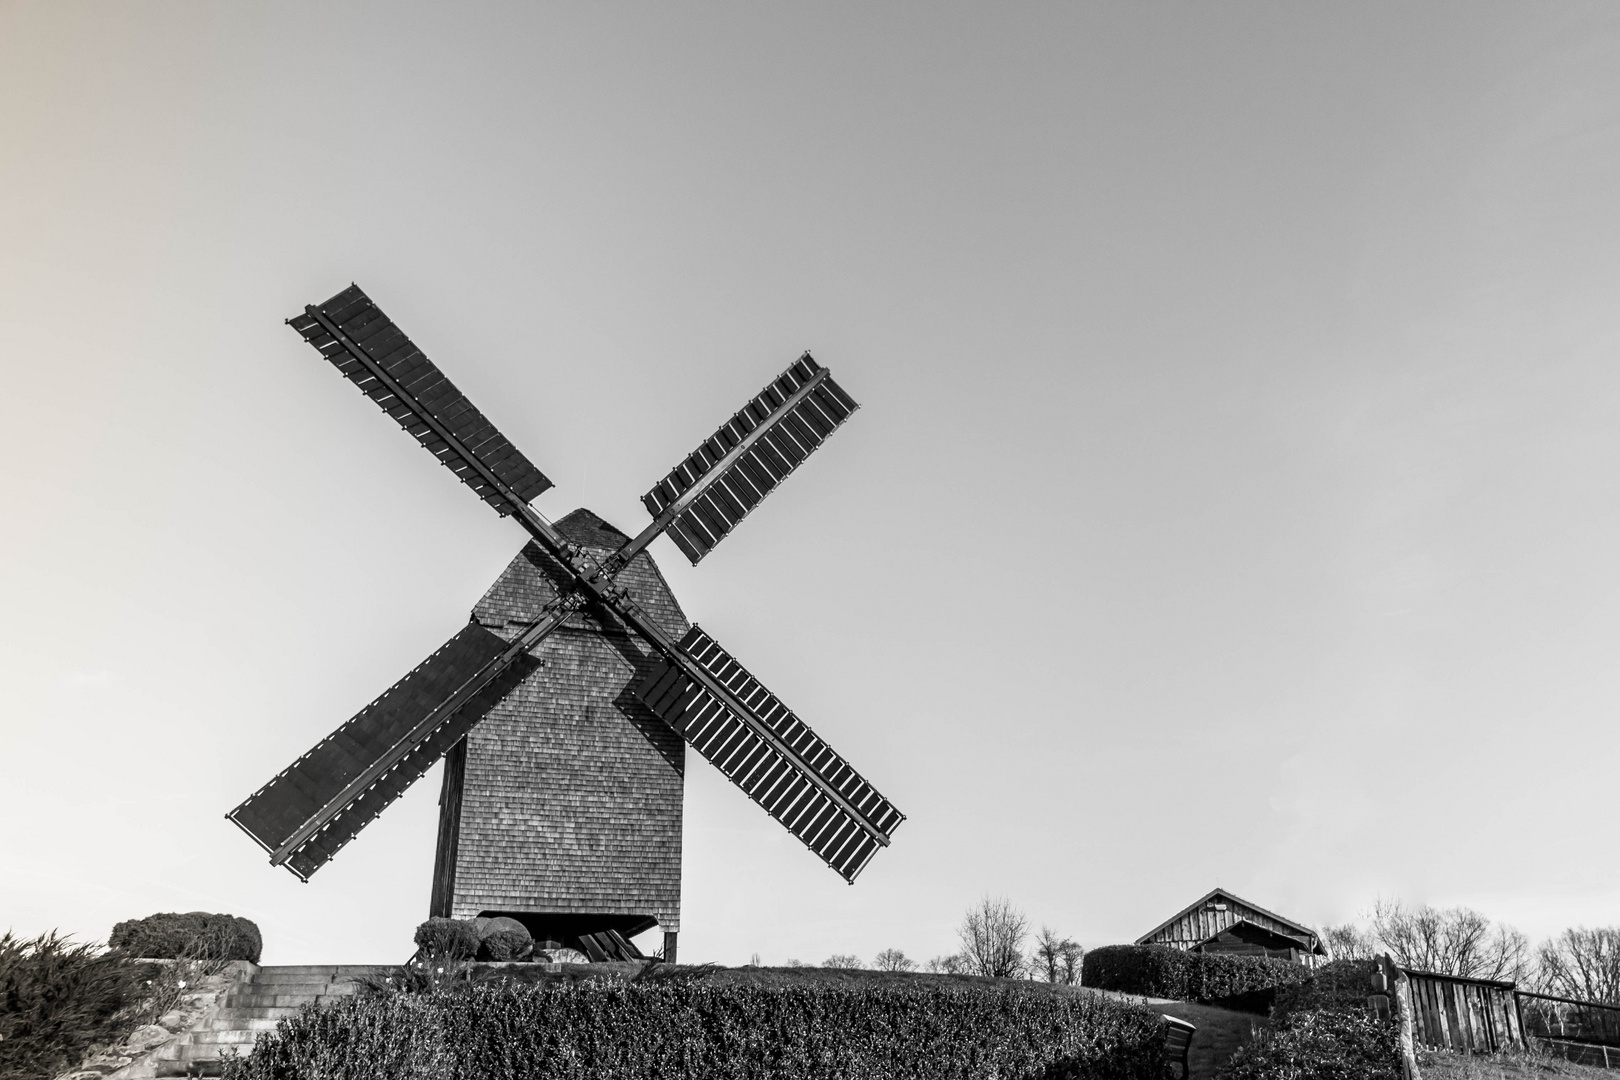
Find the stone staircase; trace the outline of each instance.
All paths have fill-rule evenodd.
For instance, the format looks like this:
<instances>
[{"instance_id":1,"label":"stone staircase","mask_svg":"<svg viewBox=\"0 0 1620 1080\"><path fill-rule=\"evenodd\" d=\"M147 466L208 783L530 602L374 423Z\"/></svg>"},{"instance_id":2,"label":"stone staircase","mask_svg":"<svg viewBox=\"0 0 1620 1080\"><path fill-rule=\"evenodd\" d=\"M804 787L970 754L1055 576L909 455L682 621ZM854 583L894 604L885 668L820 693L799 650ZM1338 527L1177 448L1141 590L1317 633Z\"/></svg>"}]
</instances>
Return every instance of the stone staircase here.
<instances>
[{"instance_id":1,"label":"stone staircase","mask_svg":"<svg viewBox=\"0 0 1620 1080\"><path fill-rule=\"evenodd\" d=\"M125 1074L130 1077L219 1076L221 1052L228 1048L245 1057L259 1033L275 1030L280 1019L296 1014L306 1004L324 1004L356 992L355 977L378 970L375 966L311 966L275 966L244 970L215 1010Z\"/></svg>"}]
</instances>

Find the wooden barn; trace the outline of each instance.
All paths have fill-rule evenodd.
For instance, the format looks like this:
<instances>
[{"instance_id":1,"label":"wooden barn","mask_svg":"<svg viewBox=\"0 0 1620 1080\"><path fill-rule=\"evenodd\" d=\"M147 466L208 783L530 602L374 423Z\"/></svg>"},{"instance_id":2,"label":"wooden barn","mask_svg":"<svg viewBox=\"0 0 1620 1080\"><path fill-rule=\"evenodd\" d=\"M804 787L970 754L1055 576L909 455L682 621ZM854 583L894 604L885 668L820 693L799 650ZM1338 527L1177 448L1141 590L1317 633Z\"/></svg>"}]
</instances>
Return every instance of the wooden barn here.
<instances>
[{"instance_id":1,"label":"wooden barn","mask_svg":"<svg viewBox=\"0 0 1620 1080\"><path fill-rule=\"evenodd\" d=\"M1217 887L1137 940L1136 944L1165 946L1189 951L1233 953L1271 957L1314 966L1316 958L1328 955L1319 936L1314 930L1240 898Z\"/></svg>"}]
</instances>

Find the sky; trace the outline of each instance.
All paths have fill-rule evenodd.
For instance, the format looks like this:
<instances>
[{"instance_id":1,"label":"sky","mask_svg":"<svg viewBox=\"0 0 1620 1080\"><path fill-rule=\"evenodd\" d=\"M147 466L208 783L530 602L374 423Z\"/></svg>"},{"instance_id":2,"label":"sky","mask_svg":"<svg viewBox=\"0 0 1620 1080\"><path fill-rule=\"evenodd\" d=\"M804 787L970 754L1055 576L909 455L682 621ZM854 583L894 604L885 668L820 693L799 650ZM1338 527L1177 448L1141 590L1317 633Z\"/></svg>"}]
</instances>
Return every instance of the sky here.
<instances>
[{"instance_id":1,"label":"sky","mask_svg":"<svg viewBox=\"0 0 1620 1080\"><path fill-rule=\"evenodd\" d=\"M1217 885L1310 926L1356 919L1379 897L1476 908L1542 939L1569 926L1620 924L1615 795L1620 746L1620 7L1607 3L553 4L0 2L0 366L8 434L0 479L0 928L104 939L114 922L160 911L230 911L260 923L266 963L400 963L427 908L439 784L437 767L306 885L276 867L223 815L441 644L524 541L329 368L282 320L357 281L557 485L534 505L553 520L583 504L632 534L647 521L637 497L805 348L863 405L859 413L697 569L665 538L651 549L685 608L908 815L889 848L849 887L695 754L688 755L681 959L771 963L898 948L919 959L953 951L963 911L995 895L1088 947L1133 940Z\"/></svg>"}]
</instances>

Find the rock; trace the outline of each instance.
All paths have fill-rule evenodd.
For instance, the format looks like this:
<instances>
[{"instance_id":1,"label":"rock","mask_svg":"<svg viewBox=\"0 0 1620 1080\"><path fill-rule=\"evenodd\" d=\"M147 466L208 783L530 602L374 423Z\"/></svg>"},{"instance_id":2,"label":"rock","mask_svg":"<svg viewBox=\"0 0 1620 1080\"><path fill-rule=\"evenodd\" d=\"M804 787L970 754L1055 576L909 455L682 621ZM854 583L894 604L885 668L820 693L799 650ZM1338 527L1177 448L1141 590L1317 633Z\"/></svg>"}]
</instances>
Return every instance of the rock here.
<instances>
[{"instance_id":1,"label":"rock","mask_svg":"<svg viewBox=\"0 0 1620 1080\"><path fill-rule=\"evenodd\" d=\"M176 1032L186 1025L185 1015L177 1009L166 1013L158 1019L157 1024L172 1032Z\"/></svg>"},{"instance_id":2,"label":"rock","mask_svg":"<svg viewBox=\"0 0 1620 1080\"><path fill-rule=\"evenodd\" d=\"M569 948L548 950L552 958L552 962L561 963L590 963L589 958L583 953L577 950Z\"/></svg>"},{"instance_id":3,"label":"rock","mask_svg":"<svg viewBox=\"0 0 1620 1080\"><path fill-rule=\"evenodd\" d=\"M98 1070L94 1069L82 1069L69 1074L62 1080L101 1080L105 1074Z\"/></svg>"},{"instance_id":4,"label":"rock","mask_svg":"<svg viewBox=\"0 0 1620 1080\"><path fill-rule=\"evenodd\" d=\"M160 1025L150 1024L136 1029L128 1038L120 1049L122 1053L135 1054L142 1053L171 1039L174 1034Z\"/></svg>"}]
</instances>

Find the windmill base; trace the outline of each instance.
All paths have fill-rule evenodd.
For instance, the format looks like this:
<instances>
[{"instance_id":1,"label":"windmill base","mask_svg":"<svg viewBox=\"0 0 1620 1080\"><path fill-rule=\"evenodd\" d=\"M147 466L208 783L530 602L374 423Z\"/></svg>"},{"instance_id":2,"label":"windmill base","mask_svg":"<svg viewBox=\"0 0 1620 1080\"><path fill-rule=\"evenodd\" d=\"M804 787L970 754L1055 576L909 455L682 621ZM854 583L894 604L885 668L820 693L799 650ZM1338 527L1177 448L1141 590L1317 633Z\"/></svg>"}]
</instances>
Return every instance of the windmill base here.
<instances>
[{"instance_id":1,"label":"windmill base","mask_svg":"<svg viewBox=\"0 0 1620 1080\"><path fill-rule=\"evenodd\" d=\"M619 914L553 913L525 911L492 911L479 912L481 917L505 916L522 923L534 938L536 949L570 948L582 953L593 962L643 960L647 957L628 939L657 925L657 920L649 916L630 916ZM666 931L664 938L666 960L673 948L676 933Z\"/></svg>"}]
</instances>

